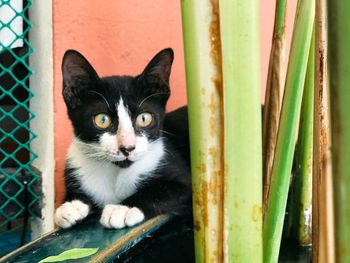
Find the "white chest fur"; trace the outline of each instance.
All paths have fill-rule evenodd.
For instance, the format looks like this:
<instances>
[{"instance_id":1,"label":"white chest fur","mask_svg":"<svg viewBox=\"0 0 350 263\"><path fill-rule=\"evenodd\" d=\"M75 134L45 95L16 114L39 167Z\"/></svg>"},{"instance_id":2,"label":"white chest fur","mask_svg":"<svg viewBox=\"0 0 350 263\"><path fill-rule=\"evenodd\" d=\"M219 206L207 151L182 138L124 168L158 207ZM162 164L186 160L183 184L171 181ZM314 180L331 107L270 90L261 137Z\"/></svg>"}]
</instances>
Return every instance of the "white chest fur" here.
<instances>
[{"instance_id":1,"label":"white chest fur","mask_svg":"<svg viewBox=\"0 0 350 263\"><path fill-rule=\"evenodd\" d=\"M120 168L108 161L101 161L90 157L81 151L77 138L75 138L69 150L68 157L68 164L70 168L75 168L76 170L74 175L80 183L82 188L87 195L92 198L95 203L102 207L108 204L118 204L131 195L136 192L138 184L142 181L150 178L151 174L159 165L161 160L164 155L164 148L162 140L151 143L147 152L142 158L135 162L129 168Z\"/></svg>"}]
</instances>

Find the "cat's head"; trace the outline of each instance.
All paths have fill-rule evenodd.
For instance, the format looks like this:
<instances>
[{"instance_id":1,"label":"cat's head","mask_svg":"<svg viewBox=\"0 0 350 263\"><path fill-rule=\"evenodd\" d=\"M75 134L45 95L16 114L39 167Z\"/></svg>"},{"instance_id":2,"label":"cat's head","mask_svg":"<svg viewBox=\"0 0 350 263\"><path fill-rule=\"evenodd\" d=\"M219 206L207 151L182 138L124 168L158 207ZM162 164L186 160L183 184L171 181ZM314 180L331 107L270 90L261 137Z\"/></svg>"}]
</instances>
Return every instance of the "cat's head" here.
<instances>
[{"instance_id":1,"label":"cat's head","mask_svg":"<svg viewBox=\"0 0 350 263\"><path fill-rule=\"evenodd\" d=\"M88 156L104 161L110 161L121 167L127 167L139 160L160 140L166 104L170 94L169 79L173 57L173 50L169 48L161 51L152 59L141 74L135 77L129 76L116 76L100 78L87 59L78 52L73 50L66 51L62 61L63 84L63 95L67 108L69 117L73 125L76 141Z\"/></svg>"}]
</instances>

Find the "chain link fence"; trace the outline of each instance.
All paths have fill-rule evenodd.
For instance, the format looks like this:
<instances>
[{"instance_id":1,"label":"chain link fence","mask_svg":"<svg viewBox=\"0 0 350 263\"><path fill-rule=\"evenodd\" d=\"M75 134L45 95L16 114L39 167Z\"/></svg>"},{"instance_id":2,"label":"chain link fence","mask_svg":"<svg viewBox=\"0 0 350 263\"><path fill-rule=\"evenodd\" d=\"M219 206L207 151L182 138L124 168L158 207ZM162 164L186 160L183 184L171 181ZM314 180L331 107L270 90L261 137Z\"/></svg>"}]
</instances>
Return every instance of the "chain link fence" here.
<instances>
[{"instance_id":1,"label":"chain link fence","mask_svg":"<svg viewBox=\"0 0 350 263\"><path fill-rule=\"evenodd\" d=\"M28 10L32 4L32 0L0 0L0 256L7 253L28 241L30 237L29 219L40 215L40 173L30 165L38 155L30 149L30 143L37 137L30 128L30 121L36 116L30 109L30 100L34 94L29 87L29 78L33 74L28 62L33 49L28 40L28 33L32 25L28 18Z\"/></svg>"}]
</instances>

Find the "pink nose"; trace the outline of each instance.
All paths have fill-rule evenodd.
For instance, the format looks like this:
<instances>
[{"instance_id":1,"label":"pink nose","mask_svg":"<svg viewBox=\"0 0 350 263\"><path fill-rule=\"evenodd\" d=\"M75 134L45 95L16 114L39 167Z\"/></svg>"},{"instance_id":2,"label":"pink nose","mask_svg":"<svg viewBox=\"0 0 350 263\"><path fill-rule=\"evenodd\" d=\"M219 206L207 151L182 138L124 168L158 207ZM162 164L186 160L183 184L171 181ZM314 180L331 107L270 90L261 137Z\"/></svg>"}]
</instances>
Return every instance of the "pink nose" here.
<instances>
[{"instance_id":1,"label":"pink nose","mask_svg":"<svg viewBox=\"0 0 350 263\"><path fill-rule=\"evenodd\" d=\"M120 146L119 149L126 157L128 156L130 152L132 152L135 148L135 146L127 146L129 147Z\"/></svg>"}]
</instances>

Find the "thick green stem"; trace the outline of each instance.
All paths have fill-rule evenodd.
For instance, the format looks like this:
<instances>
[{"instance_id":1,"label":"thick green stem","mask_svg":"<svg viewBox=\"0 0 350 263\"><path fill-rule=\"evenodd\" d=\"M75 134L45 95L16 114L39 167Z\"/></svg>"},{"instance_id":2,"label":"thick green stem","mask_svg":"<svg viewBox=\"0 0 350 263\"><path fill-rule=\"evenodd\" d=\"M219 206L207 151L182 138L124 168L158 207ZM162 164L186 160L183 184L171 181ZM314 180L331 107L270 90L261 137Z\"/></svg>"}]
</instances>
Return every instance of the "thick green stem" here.
<instances>
[{"instance_id":1,"label":"thick green stem","mask_svg":"<svg viewBox=\"0 0 350 263\"><path fill-rule=\"evenodd\" d=\"M224 96L224 138L225 158L224 225L224 262L262 262L262 163L261 140L261 119L260 94L259 51L259 31L258 22L259 6L258 1L220 0L220 21L222 48L222 61Z\"/></svg>"},{"instance_id":2,"label":"thick green stem","mask_svg":"<svg viewBox=\"0 0 350 263\"><path fill-rule=\"evenodd\" d=\"M194 218L196 262L222 262L222 191L223 187L222 142L223 136L221 102L222 89L221 78L221 64L220 35L218 5L218 1L211 0L182 0L182 12L187 84L191 146Z\"/></svg>"}]
</instances>

